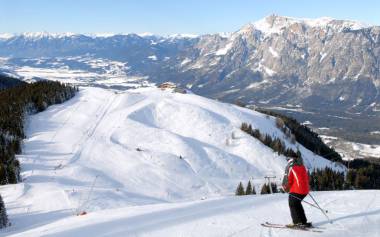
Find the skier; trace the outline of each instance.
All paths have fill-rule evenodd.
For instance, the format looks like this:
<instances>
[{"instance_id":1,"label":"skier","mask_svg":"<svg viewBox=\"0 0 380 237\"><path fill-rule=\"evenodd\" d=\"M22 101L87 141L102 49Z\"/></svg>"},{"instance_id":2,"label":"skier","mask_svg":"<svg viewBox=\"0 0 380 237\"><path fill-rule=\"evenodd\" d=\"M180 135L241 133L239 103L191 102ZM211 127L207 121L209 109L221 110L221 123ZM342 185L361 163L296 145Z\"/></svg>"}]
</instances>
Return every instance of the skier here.
<instances>
[{"instance_id":1,"label":"skier","mask_svg":"<svg viewBox=\"0 0 380 237\"><path fill-rule=\"evenodd\" d=\"M289 192L289 206L292 219L294 225L287 225L290 227L298 227L303 228L312 227L311 223L307 221L303 207L301 203L304 198L306 197L309 192L309 180L308 173L304 165L300 152L297 152L297 156L289 159L288 164L285 170L285 173L282 184L284 191Z\"/></svg>"}]
</instances>

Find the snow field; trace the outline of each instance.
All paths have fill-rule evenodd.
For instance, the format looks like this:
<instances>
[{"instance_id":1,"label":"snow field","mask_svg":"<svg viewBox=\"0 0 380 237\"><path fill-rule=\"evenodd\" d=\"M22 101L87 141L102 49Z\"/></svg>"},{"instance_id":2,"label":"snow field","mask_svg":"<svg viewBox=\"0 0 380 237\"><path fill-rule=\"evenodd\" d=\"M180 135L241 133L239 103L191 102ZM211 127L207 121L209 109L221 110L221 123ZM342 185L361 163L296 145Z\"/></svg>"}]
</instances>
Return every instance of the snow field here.
<instances>
[{"instance_id":1,"label":"snow field","mask_svg":"<svg viewBox=\"0 0 380 237\"><path fill-rule=\"evenodd\" d=\"M263 227L259 224L267 221L275 223L287 223L291 221L287 203L287 194L281 194L256 196L226 197L186 202L133 206L115 209L111 209L93 212L83 216L74 216L66 211L62 211L42 213L26 213L12 217L14 226L1 231L0 236L10 236L14 237L27 236L53 236L57 237L70 236L184 236L223 236L227 237L236 236L280 236L284 237L319 236L328 236L335 237L343 235L349 237L365 236L372 237L379 236L380 231L377 224L380 220L380 202L378 198L379 191L362 191L320 192L312 194L323 208L329 210L328 214L334 224L329 224L327 220L319 210L304 204L305 212L309 220L324 233L317 233L283 229L273 229Z\"/></svg>"},{"instance_id":2,"label":"snow field","mask_svg":"<svg viewBox=\"0 0 380 237\"><path fill-rule=\"evenodd\" d=\"M245 182L252 178L257 191L264 182L263 177L269 174L281 178L286 164L285 157L279 156L255 139L240 131L241 122L247 122L264 133L285 138L284 134L275 127L274 119L250 110L204 98L193 94L182 94L151 88L143 88L123 92L90 87L82 88L77 96L62 104L49 107L47 111L31 116L27 123L27 138L24 143L23 154L18 157L22 165L23 184L0 186L0 191L5 201L13 226L5 231L5 235L26 236L73 236L74 232L81 236L93 235L98 236L126 236L125 233L146 233L163 229L164 237L176 232L178 224L188 227L187 221L198 223L198 213L205 218L215 215L230 213L234 218L243 219L241 214L232 212L266 198L258 197L237 199L231 197L239 181ZM302 152L306 166L310 168L330 166L336 169L343 169L312 153L298 144L292 144L286 140L286 145ZM202 231L208 236L219 233L211 225L210 229L192 226L194 233ZM110 222L116 232L101 232L100 227ZM230 232L242 227L231 223L233 227L226 227ZM78 217L74 215L85 210L89 215ZM286 196L275 196L273 200L285 200ZM176 222L175 214L184 221ZM165 217L173 212L174 217ZM138 216L144 214L135 220L134 214ZM226 221L220 216L222 224ZM171 209L165 213L162 209ZM148 224L144 223L147 216Z\"/></svg>"}]
</instances>

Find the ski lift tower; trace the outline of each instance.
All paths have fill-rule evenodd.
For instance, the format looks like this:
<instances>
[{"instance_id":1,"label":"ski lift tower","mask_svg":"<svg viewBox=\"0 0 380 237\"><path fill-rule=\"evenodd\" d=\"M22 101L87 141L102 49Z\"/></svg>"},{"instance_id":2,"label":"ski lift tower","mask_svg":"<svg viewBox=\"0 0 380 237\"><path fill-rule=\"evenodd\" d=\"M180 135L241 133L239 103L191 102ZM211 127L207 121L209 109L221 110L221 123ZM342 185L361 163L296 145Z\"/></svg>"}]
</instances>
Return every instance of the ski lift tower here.
<instances>
[{"instance_id":1,"label":"ski lift tower","mask_svg":"<svg viewBox=\"0 0 380 237\"><path fill-rule=\"evenodd\" d=\"M270 176L268 175L264 177L267 181L270 191L271 194L273 194L272 186L271 183L271 179L275 179L277 177L275 176Z\"/></svg>"}]
</instances>

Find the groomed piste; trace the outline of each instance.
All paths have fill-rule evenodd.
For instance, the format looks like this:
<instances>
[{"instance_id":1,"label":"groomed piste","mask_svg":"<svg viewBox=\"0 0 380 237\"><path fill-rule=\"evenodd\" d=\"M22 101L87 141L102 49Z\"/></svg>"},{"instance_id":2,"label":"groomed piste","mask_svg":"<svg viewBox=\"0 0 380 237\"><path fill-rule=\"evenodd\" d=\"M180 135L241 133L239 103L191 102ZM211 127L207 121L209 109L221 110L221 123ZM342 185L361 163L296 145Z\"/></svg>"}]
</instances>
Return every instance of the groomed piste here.
<instances>
[{"instance_id":1,"label":"groomed piste","mask_svg":"<svg viewBox=\"0 0 380 237\"><path fill-rule=\"evenodd\" d=\"M252 181L257 191L264 182L264 175L276 176L275 182L280 182L286 163L285 157L279 155L256 139L239 130L242 122L247 122L264 133L283 139L287 147L300 150L308 169L328 167L344 171L344 169L313 153L298 144L292 144L275 124L275 119L251 110L201 97L191 93L183 94L155 88L142 88L123 92L83 86L77 96L62 104L49 107L46 111L32 116L26 121L27 137L24 143L23 154L18 157L22 165L22 183L0 187L12 225L0 231L0 236L304 236L313 236L321 233L308 233L289 230L263 228L259 224L266 221L285 224L291 221L287 204L287 194L260 195L237 197L234 192L239 182ZM320 211L305 205L307 218L323 230L323 236L379 236L379 231L376 224L380 222L380 210L379 191L362 191L318 192L313 193L323 207L329 210L329 215L334 223L330 225Z\"/></svg>"}]
</instances>

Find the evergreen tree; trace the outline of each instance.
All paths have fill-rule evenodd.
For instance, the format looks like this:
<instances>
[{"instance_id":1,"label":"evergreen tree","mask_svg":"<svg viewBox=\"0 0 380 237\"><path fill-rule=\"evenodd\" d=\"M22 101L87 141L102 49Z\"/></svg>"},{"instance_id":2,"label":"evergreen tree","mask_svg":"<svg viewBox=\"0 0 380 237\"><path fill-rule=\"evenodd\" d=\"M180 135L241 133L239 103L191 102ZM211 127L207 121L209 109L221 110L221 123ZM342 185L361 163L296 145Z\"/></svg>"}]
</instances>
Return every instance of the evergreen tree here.
<instances>
[{"instance_id":1,"label":"evergreen tree","mask_svg":"<svg viewBox=\"0 0 380 237\"><path fill-rule=\"evenodd\" d=\"M248 133L248 124L244 122L243 122L241 126L241 130Z\"/></svg>"},{"instance_id":2,"label":"evergreen tree","mask_svg":"<svg viewBox=\"0 0 380 237\"><path fill-rule=\"evenodd\" d=\"M242 182L240 182L236 190L235 195L239 196L244 195L245 195L244 187L243 186Z\"/></svg>"},{"instance_id":3,"label":"evergreen tree","mask_svg":"<svg viewBox=\"0 0 380 237\"><path fill-rule=\"evenodd\" d=\"M259 129L256 129L252 131L252 136L253 136L258 139L260 139L262 137Z\"/></svg>"},{"instance_id":4,"label":"evergreen tree","mask_svg":"<svg viewBox=\"0 0 380 237\"><path fill-rule=\"evenodd\" d=\"M376 159L355 159L345 163L351 167L347 173L345 182L344 187L350 189L380 189L380 162Z\"/></svg>"},{"instance_id":5,"label":"evergreen tree","mask_svg":"<svg viewBox=\"0 0 380 237\"><path fill-rule=\"evenodd\" d=\"M270 111L262 109L255 109L259 112L276 117L281 118L282 121L278 120L276 125L280 128L283 123L286 126L282 126L282 130L289 129L294 136L295 137L290 139L292 143L296 141L301 144L308 149L319 155L324 157L329 160L334 161L342 162L342 157L332 148L326 145L322 140L317 133L314 132L306 126L301 124L295 119L286 116L273 111Z\"/></svg>"},{"instance_id":6,"label":"evergreen tree","mask_svg":"<svg viewBox=\"0 0 380 237\"><path fill-rule=\"evenodd\" d=\"M274 193L278 193L278 191L277 184L275 183L271 183L272 188L272 192Z\"/></svg>"},{"instance_id":7,"label":"evergreen tree","mask_svg":"<svg viewBox=\"0 0 380 237\"><path fill-rule=\"evenodd\" d=\"M270 145L272 142L272 137L270 135L266 134L263 142L265 145L270 147Z\"/></svg>"},{"instance_id":8,"label":"evergreen tree","mask_svg":"<svg viewBox=\"0 0 380 237\"><path fill-rule=\"evenodd\" d=\"M245 195L252 195L253 193L253 191L252 186L250 181L249 180L246 188Z\"/></svg>"},{"instance_id":9,"label":"evergreen tree","mask_svg":"<svg viewBox=\"0 0 380 237\"><path fill-rule=\"evenodd\" d=\"M278 155L283 155L289 157L293 157L300 156L301 153L297 154L296 152L291 149L286 147L285 143L281 139L277 137L273 138L268 134L261 134L261 132L257 129L252 129L251 125L247 123L242 123L241 128L241 130L254 137L260 141L260 142L269 147L270 147L273 151L278 153ZM284 133L290 133L286 127L284 125L283 130L284 128Z\"/></svg>"},{"instance_id":10,"label":"evergreen tree","mask_svg":"<svg viewBox=\"0 0 380 237\"><path fill-rule=\"evenodd\" d=\"M348 190L350 187L354 187L354 183L356 174L355 170L351 169L349 170L348 171L346 175L345 185Z\"/></svg>"},{"instance_id":11,"label":"evergreen tree","mask_svg":"<svg viewBox=\"0 0 380 237\"><path fill-rule=\"evenodd\" d=\"M262 186L261 193L262 194L271 194L270 186L266 183ZM272 193L278 193L279 191L276 183L271 183Z\"/></svg>"},{"instance_id":12,"label":"evergreen tree","mask_svg":"<svg viewBox=\"0 0 380 237\"><path fill-rule=\"evenodd\" d=\"M257 194L255 188L255 187L256 186L252 185L252 195L256 195Z\"/></svg>"},{"instance_id":13,"label":"evergreen tree","mask_svg":"<svg viewBox=\"0 0 380 237\"><path fill-rule=\"evenodd\" d=\"M4 203L1 194L0 197L0 228L3 228L8 226L8 219Z\"/></svg>"},{"instance_id":14,"label":"evergreen tree","mask_svg":"<svg viewBox=\"0 0 380 237\"><path fill-rule=\"evenodd\" d=\"M359 170L356 176L354 185L355 185L356 188L361 189L367 189L371 186L368 184L370 180L370 177L366 176L363 169L359 169Z\"/></svg>"},{"instance_id":15,"label":"evergreen tree","mask_svg":"<svg viewBox=\"0 0 380 237\"><path fill-rule=\"evenodd\" d=\"M350 184L346 182L354 182L353 180L351 181L344 180L344 173L337 172L330 168L324 168L326 169L321 169L313 170L310 174L310 188L315 191L322 191L337 190L341 190L351 185Z\"/></svg>"},{"instance_id":16,"label":"evergreen tree","mask_svg":"<svg viewBox=\"0 0 380 237\"><path fill-rule=\"evenodd\" d=\"M260 195L261 193L262 195L265 194L270 194L270 189L268 184L267 186L266 182L262 187Z\"/></svg>"},{"instance_id":17,"label":"evergreen tree","mask_svg":"<svg viewBox=\"0 0 380 237\"><path fill-rule=\"evenodd\" d=\"M6 89L0 91L0 184L16 183L19 181L20 165L16 157L16 155L21 153L22 141L25 137L24 130L24 122L27 115L42 111L52 104L59 103L69 99L75 95L75 88L58 82L48 81L40 81L35 83L22 83L16 86Z\"/></svg>"}]
</instances>

